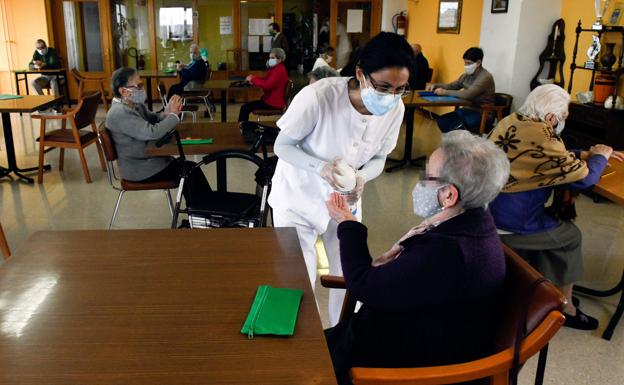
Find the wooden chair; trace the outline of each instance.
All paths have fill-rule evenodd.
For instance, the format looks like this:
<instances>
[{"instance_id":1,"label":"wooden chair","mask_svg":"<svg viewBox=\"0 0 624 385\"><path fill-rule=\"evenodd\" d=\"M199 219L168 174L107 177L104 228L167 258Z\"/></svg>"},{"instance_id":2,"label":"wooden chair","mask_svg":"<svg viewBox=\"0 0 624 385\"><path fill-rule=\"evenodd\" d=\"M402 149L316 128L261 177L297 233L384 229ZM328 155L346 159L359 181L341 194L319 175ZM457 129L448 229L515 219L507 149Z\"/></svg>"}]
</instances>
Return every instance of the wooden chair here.
<instances>
[{"instance_id":1,"label":"wooden chair","mask_svg":"<svg viewBox=\"0 0 624 385\"><path fill-rule=\"evenodd\" d=\"M285 112L288 107L291 96L294 86L293 80L289 80L285 86L285 91L284 95L285 101L285 107L281 109L257 109L252 111L252 114L256 115L258 122L261 116L276 116L281 115Z\"/></svg>"},{"instance_id":2,"label":"wooden chair","mask_svg":"<svg viewBox=\"0 0 624 385\"><path fill-rule=\"evenodd\" d=\"M108 96L109 95L104 86L105 82L109 81L109 79L104 77L88 77L81 74L76 68L72 68L70 72L78 84L78 88L79 92L78 96L81 100L85 93L85 87L89 84L94 84L99 92L102 102L106 111L110 110L109 109Z\"/></svg>"},{"instance_id":3,"label":"wooden chair","mask_svg":"<svg viewBox=\"0 0 624 385\"><path fill-rule=\"evenodd\" d=\"M63 108L61 115L50 114L32 115L32 119L41 119L40 137L37 139L39 142L39 164L38 183L43 183L44 154L56 147L60 148L60 153L59 170L62 171L64 167L64 152L66 148L78 150L86 182L91 184L91 179L88 167L84 153L84 148L95 143L99 156L102 170L106 172L106 167L103 155L102 150L97 140L97 128L95 122L95 118L101 93L97 92L81 99L76 107L72 109ZM46 123L51 120L62 120L62 128L51 131L46 133ZM87 126L91 126L91 131L81 130ZM71 129L66 129L67 120L70 122Z\"/></svg>"},{"instance_id":4,"label":"wooden chair","mask_svg":"<svg viewBox=\"0 0 624 385\"><path fill-rule=\"evenodd\" d=\"M495 103L493 104L482 105L481 107L482 113L480 126L479 131L480 134L484 134L486 129L488 119L491 113L496 113L496 121L499 122L506 116L510 114L512 104L513 100L513 96L508 94L502 93L495 93Z\"/></svg>"},{"instance_id":5,"label":"wooden chair","mask_svg":"<svg viewBox=\"0 0 624 385\"><path fill-rule=\"evenodd\" d=\"M432 367L408 368L371 368L355 367L350 370L350 376L354 385L381 385L385 384L400 385L424 385L451 384L482 379L490 377L492 385L509 385L510 373L513 365L516 337L522 314L526 309L526 335L520 344L519 355L519 364L523 364L533 355L540 352L535 384L542 384L546 361L548 343L563 324L565 319L561 311L565 300L561 292L547 280L541 282L531 289L542 276L512 250L505 246L505 252L507 272L498 328L495 332L495 344L494 349L497 353L475 361L457 364ZM343 277L321 276L321 282L325 287L336 288L345 288ZM341 315L341 320L353 314L356 301L347 291ZM523 308L528 302L528 308Z\"/></svg>"},{"instance_id":6,"label":"wooden chair","mask_svg":"<svg viewBox=\"0 0 624 385\"><path fill-rule=\"evenodd\" d=\"M182 109L181 120L183 120L186 113L191 114L193 123L195 123L197 118L196 114L199 108L199 105L191 105L183 104ZM166 96L167 91L166 87L162 81L159 81L157 87L158 92L160 97L163 108L167 105L168 102Z\"/></svg>"},{"instance_id":7,"label":"wooden chair","mask_svg":"<svg viewBox=\"0 0 624 385\"><path fill-rule=\"evenodd\" d=\"M108 129L102 124L98 132L98 139L100 144L104 151L108 170L108 176L109 182L112 188L119 192L114 211L108 228L111 229L113 225L120 206L121 201L126 191L139 191L164 190L171 215L173 216L173 205L170 190L178 187L178 181L148 182L135 182L117 178L114 168L114 162L119 158L113 140ZM118 186L114 181L118 181Z\"/></svg>"},{"instance_id":8,"label":"wooden chair","mask_svg":"<svg viewBox=\"0 0 624 385\"><path fill-rule=\"evenodd\" d=\"M0 251L2 251L4 259L7 260L10 256L11 255L8 243L4 234L1 224L0 225Z\"/></svg>"}]
</instances>

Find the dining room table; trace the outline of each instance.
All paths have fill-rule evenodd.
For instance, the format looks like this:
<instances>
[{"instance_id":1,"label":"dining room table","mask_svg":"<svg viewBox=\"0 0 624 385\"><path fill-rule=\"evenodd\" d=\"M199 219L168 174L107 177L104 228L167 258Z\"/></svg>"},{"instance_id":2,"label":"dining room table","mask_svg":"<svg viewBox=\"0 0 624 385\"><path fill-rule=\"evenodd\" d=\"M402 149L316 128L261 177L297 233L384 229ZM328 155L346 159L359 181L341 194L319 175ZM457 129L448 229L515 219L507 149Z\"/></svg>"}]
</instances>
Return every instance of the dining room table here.
<instances>
[{"instance_id":1,"label":"dining room table","mask_svg":"<svg viewBox=\"0 0 624 385\"><path fill-rule=\"evenodd\" d=\"M66 68L48 69L47 68L39 69L30 68L28 69L19 69L13 71L16 90L17 94L20 95L20 82L24 81L25 90L27 96L29 93L28 75L40 75L53 76L56 78L59 89L64 89L63 95L68 107L71 107L71 101L69 91L69 85Z\"/></svg>"},{"instance_id":2,"label":"dining room table","mask_svg":"<svg viewBox=\"0 0 624 385\"><path fill-rule=\"evenodd\" d=\"M210 384L335 385L336 381L313 291L310 283L295 228L239 228L202 230L116 230L42 231L34 233L0 268L0 384L95 385L149 384L204 385ZM298 311L293 336L256 335L252 338L241 331L260 285L302 290L303 294Z\"/></svg>"},{"instance_id":3,"label":"dining room table","mask_svg":"<svg viewBox=\"0 0 624 385\"><path fill-rule=\"evenodd\" d=\"M220 93L220 114L221 122L227 122L227 107L230 92L248 92L252 90L256 90L259 88L250 84L246 84L242 81L222 80L208 80L202 83L195 82L190 83L185 87L185 91L197 93L201 92L206 93L214 91Z\"/></svg>"}]
</instances>

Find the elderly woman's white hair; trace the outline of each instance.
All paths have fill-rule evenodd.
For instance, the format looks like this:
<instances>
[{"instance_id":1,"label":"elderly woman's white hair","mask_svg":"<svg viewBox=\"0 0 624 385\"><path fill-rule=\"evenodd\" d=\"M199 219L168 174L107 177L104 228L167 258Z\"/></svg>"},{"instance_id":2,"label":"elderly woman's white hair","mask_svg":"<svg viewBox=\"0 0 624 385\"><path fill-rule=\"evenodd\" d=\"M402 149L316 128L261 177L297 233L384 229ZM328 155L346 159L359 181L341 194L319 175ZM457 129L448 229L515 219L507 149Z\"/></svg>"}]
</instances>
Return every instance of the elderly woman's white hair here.
<instances>
[{"instance_id":1,"label":"elderly woman's white hair","mask_svg":"<svg viewBox=\"0 0 624 385\"><path fill-rule=\"evenodd\" d=\"M563 89L557 85L551 84L547 84L536 87L528 96L526 100L517 112L526 118L537 121L544 121L546 116L550 113L554 114L559 120L563 120L563 116L568 110L568 106L570 102L570 95Z\"/></svg>"},{"instance_id":2,"label":"elderly woman's white hair","mask_svg":"<svg viewBox=\"0 0 624 385\"><path fill-rule=\"evenodd\" d=\"M270 53L272 53L277 57L275 58L282 60L280 61L284 61L286 59L286 55L285 51L281 48L274 48L272 49L271 49Z\"/></svg>"},{"instance_id":3,"label":"elderly woman's white hair","mask_svg":"<svg viewBox=\"0 0 624 385\"><path fill-rule=\"evenodd\" d=\"M442 135L442 141L439 147L443 157L443 164L440 174L441 180L455 185L459 191L459 204L466 209L487 206L499 193L508 180L510 169L509 162L504 152L492 142L482 137L473 135L466 130L456 130Z\"/></svg>"}]
</instances>

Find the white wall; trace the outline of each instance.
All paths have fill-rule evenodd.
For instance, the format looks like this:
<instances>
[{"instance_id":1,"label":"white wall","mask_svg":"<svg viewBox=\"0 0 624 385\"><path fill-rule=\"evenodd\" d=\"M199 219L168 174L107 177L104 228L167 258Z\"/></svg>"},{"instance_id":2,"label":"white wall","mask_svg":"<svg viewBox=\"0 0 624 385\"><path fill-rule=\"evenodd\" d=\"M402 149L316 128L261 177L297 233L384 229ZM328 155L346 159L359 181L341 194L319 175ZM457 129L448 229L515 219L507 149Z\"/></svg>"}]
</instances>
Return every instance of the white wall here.
<instances>
[{"instance_id":1,"label":"white wall","mask_svg":"<svg viewBox=\"0 0 624 385\"><path fill-rule=\"evenodd\" d=\"M408 7L408 0L384 0L382 4L382 20L381 31L394 32L394 29L392 23L392 16L402 11L407 11ZM409 16L408 18L408 24L409 22Z\"/></svg>"},{"instance_id":2,"label":"white wall","mask_svg":"<svg viewBox=\"0 0 624 385\"><path fill-rule=\"evenodd\" d=\"M515 0L509 2L508 13L491 14L491 1L484 1L480 40L480 45L485 52L484 67L493 74L496 85L496 91L510 94L514 96L514 108L520 106L530 91L529 83L539 68L539 55L544 49L553 23L560 18L561 10L561 0Z\"/></svg>"}]
</instances>

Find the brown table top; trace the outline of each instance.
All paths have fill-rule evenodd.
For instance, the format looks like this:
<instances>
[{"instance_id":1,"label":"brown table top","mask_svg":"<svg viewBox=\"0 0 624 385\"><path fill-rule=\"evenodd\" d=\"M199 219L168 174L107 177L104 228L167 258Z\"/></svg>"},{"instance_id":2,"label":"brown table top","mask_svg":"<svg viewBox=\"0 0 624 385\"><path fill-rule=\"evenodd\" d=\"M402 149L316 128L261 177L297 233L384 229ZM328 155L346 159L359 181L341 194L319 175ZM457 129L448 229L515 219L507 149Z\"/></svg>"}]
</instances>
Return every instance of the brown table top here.
<instances>
[{"instance_id":1,"label":"brown table top","mask_svg":"<svg viewBox=\"0 0 624 385\"><path fill-rule=\"evenodd\" d=\"M463 106L467 106L472 105L472 102L464 99L459 99L455 101L429 101L425 99L419 95L418 91L414 91L409 94L403 97L403 102L406 107L442 107Z\"/></svg>"},{"instance_id":2,"label":"brown table top","mask_svg":"<svg viewBox=\"0 0 624 385\"><path fill-rule=\"evenodd\" d=\"M237 87L233 87L229 86L235 81L229 80L209 80L204 82L200 88L196 86L194 88L192 85L187 87L185 90L190 91L219 90L219 91L226 90L247 90L256 89L258 88L253 86Z\"/></svg>"},{"instance_id":3,"label":"brown table top","mask_svg":"<svg viewBox=\"0 0 624 385\"><path fill-rule=\"evenodd\" d=\"M51 385L82 384L163 384L190 385L213 384L336 384L332 366L295 228L259 228L254 229L70 231L48 231L35 233L15 255L0 268L0 384L46 384ZM259 336L250 341L240 330L249 310L257 288L260 284L304 290L294 336L286 338Z\"/></svg>"},{"instance_id":4,"label":"brown table top","mask_svg":"<svg viewBox=\"0 0 624 385\"><path fill-rule=\"evenodd\" d=\"M182 123L177 126L182 140L188 137L196 139L205 139L212 138L214 144L183 145L185 155L204 155L223 150L250 150L251 144L245 142L238 126L238 122L213 122L209 123ZM168 155L175 156L179 155L178 148L173 139L168 143L157 149L154 143L150 143L147 148L145 154L149 156L164 156ZM274 125L274 123L268 122L262 122L263 124Z\"/></svg>"},{"instance_id":5,"label":"brown table top","mask_svg":"<svg viewBox=\"0 0 624 385\"><path fill-rule=\"evenodd\" d=\"M174 78L178 76L177 72L166 72L162 71L144 70L139 70L138 73L140 77L147 77L152 78L150 77L159 78Z\"/></svg>"},{"instance_id":6,"label":"brown table top","mask_svg":"<svg viewBox=\"0 0 624 385\"><path fill-rule=\"evenodd\" d=\"M620 205L624 205L624 163L614 159L611 159L608 166L600 180L593 188L593 191L602 196Z\"/></svg>"},{"instance_id":7,"label":"brown table top","mask_svg":"<svg viewBox=\"0 0 624 385\"><path fill-rule=\"evenodd\" d=\"M23 98L16 99L0 100L0 113L32 112L38 110L44 109L53 105L58 102L63 100L64 96L46 95L23 95Z\"/></svg>"},{"instance_id":8,"label":"brown table top","mask_svg":"<svg viewBox=\"0 0 624 385\"><path fill-rule=\"evenodd\" d=\"M61 73L66 71L66 69L65 68L51 69L47 69L43 68L45 69L27 69L15 70L12 72L20 74L41 73Z\"/></svg>"}]
</instances>

